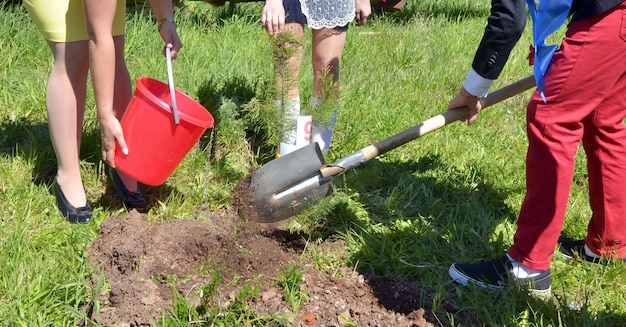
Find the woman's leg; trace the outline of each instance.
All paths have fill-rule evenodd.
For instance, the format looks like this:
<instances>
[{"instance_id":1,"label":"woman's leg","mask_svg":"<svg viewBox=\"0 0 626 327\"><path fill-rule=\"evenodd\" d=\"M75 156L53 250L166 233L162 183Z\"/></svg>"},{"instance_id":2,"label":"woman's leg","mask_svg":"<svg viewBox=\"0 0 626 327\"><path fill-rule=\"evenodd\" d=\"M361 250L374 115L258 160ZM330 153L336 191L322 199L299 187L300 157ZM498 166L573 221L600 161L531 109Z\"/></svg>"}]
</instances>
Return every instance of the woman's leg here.
<instances>
[{"instance_id":1,"label":"woman's leg","mask_svg":"<svg viewBox=\"0 0 626 327\"><path fill-rule=\"evenodd\" d=\"M278 156L282 156L294 151L303 146L302 141L304 138L308 142L310 138L310 133L297 129L297 122L300 115L299 78L300 69L302 64L303 50L302 41L304 34L304 27L302 23L292 22L285 23L285 31L291 39L275 47L274 51L274 72L277 94L274 101L281 109L282 135L279 145Z\"/></svg>"},{"instance_id":2,"label":"woman's leg","mask_svg":"<svg viewBox=\"0 0 626 327\"><path fill-rule=\"evenodd\" d=\"M108 110L109 114L113 112L115 65L116 58L115 55L115 45L113 41L112 29L116 6L116 0L84 0L85 18L89 39L90 66L96 104L99 110Z\"/></svg>"},{"instance_id":3,"label":"woman's leg","mask_svg":"<svg viewBox=\"0 0 626 327\"><path fill-rule=\"evenodd\" d=\"M121 121L122 118L132 97L132 86L129 72L126 65L124 53L125 39L124 35L120 35L113 38L115 47L115 68L114 87L113 110L116 118ZM127 190L131 192L136 192L138 189L137 181L120 171L118 171L119 176Z\"/></svg>"},{"instance_id":4,"label":"woman's leg","mask_svg":"<svg viewBox=\"0 0 626 327\"><path fill-rule=\"evenodd\" d=\"M56 180L69 202L75 207L83 207L87 201L80 173L79 156L82 131L82 126L85 110L86 88L89 65L88 41L79 41L64 43L48 42L54 58L54 63L47 86L46 99L49 127L52 143L56 154L58 166Z\"/></svg>"},{"instance_id":5,"label":"woman's leg","mask_svg":"<svg viewBox=\"0 0 626 327\"><path fill-rule=\"evenodd\" d=\"M303 54L302 39L304 35L304 28L302 24L298 23L285 23L285 33L289 33L290 36L294 38L294 43L287 43L283 45L285 49L283 53L276 53L275 58L276 62L274 66L277 90L281 93L283 100L290 100L299 97L299 75Z\"/></svg>"},{"instance_id":6,"label":"woman's leg","mask_svg":"<svg viewBox=\"0 0 626 327\"><path fill-rule=\"evenodd\" d=\"M116 51L112 33L113 26L117 5L117 0L84 0L85 20L89 38L90 69L102 140L102 158L114 168L114 153L116 145L116 138L121 135L121 127L113 109L114 102L116 64Z\"/></svg>"},{"instance_id":7,"label":"woman's leg","mask_svg":"<svg viewBox=\"0 0 626 327\"><path fill-rule=\"evenodd\" d=\"M347 28L323 28L312 30L312 64L314 72L313 90L312 95L311 104L313 108L313 125L311 135L311 141L318 143L320 149L324 152L328 151L331 142L336 116L336 107L338 99L339 89L339 75L341 58L345 43L347 34ZM332 77L332 85L327 85L329 76ZM325 110L330 106L332 110ZM327 103L331 101L335 103Z\"/></svg>"},{"instance_id":8,"label":"woman's leg","mask_svg":"<svg viewBox=\"0 0 626 327\"><path fill-rule=\"evenodd\" d=\"M333 87L338 87L341 57L345 45L347 34L347 28L324 28L312 30L312 64L314 72L313 97L321 98L323 94L323 79L327 74L331 74L333 82Z\"/></svg>"},{"instance_id":9,"label":"woman's leg","mask_svg":"<svg viewBox=\"0 0 626 327\"><path fill-rule=\"evenodd\" d=\"M90 65L95 97L102 138L102 151L103 159L113 166L114 153L118 137L117 133L121 133L120 121L132 96L132 87L124 56L124 48L125 40L123 35L113 37L112 32L117 5L116 0L84 0L86 26L89 35ZM127 191L134 192L138 190L137 182L121 172L117 172Z\"/></svg>"}]
</instances>

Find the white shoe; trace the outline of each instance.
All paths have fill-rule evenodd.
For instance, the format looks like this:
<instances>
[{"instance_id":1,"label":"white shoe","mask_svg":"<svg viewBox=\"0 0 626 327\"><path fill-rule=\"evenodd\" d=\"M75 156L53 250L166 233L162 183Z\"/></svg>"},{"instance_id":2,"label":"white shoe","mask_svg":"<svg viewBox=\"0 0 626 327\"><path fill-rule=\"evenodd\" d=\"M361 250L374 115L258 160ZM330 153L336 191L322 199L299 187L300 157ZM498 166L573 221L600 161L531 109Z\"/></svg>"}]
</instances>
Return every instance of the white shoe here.
<instances>
[{"instance_id":1,"label":"white shoe","mask_svg":"<svg viewBox=\"0 0 626 327\"><path fill-rule=\"evenodd\" d=\"M311 141L313 142L317 142L320 148L324 153L328 151L330 146L331 140L332 140L333 130L328 128L317 126L312 126Z\"/></svg>"},{"instance_id":2,"label":"white shoe","mask_svg":"<svg viewBox=\"0 0 626 327\"><path fill-rule=\"evenodd\" d=\"M278 156L280 157L295 151L305 146L310 144L311 140L311 126L312 116L297 116L297 125L295 129L289 131L289 137L288 142L280 142Z\"/></svg>"},{"instance_id":3,"label":"white shoe","mask_svg":"<svg viewBox=\"0 0 626 327\"><path fill-rule=\"evenodd\" d=\"M312 128L311 135L311 142L317 142L323 152L326 153L329 149L332 138L334 127L336 120L337 115L334 111L331 119L327 126L321 126L314 123Z\"/></svg>"}]
</instances>

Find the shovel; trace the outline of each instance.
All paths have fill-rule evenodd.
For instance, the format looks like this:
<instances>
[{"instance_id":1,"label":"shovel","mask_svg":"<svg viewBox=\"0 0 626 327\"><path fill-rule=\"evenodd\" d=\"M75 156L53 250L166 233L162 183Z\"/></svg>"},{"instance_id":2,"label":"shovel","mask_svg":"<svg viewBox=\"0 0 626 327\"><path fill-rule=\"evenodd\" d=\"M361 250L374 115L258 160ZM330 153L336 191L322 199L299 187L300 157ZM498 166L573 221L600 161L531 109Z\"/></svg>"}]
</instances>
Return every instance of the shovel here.
<instances>
[{"instance_id":1,"label":"shovel","mask_svg":"<svg viewBox=\"0 0 626 327\"><path fill-rule=\"evenodd\" d=\"M269 162L258 169L251 177L249 190L255 212L254 219L263 222L272 222L282 220L296 215L327 196L331 190L331 180L349 170L355 168L376 157L448 124L467 117L469 113L469 107L463 107L444 112L406 130L355 152L338 160L331 164L326 164L319 146L316 142ZM523 92L535 86L535 80L532 75L524 79L499 89L480 99L483 109Z\"/></svg>"}]
</instances>

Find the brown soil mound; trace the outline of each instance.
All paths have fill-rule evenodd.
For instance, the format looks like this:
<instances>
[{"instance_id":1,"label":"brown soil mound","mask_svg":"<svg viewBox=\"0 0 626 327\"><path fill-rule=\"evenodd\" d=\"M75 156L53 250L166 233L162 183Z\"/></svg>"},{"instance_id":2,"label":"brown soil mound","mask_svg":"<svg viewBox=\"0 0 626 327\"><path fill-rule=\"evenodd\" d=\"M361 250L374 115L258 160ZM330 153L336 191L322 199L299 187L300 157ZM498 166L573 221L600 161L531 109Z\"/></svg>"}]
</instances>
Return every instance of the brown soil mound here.
<instances>
[{"instance_id":1,"label":"brown soil mound","mask_svg":"<svg viewBox=\"0 0 626 327\"><path fill-rule=\"evenodd\" d=\"M355 273L346 268L334 275L314 269L310 262L303 262L306 240L301 236L291 234L280 228L282 223L264 224L243 221L239 216L225 212L214 213L205 220L179 220L150 224L146 215L133 210L126 218L112 216L101 224L99 234L87 252L96 275L107 282L102 286L94 285L99 300L91 308L91 318L100 323L121 326L150 326L172 308L172 298L176 291L189 303L196 307L206 305L227 307L236 300L236 295L246 284L260 288L260 295L251 301L251 308L255 315L263 317L279 314L287 318L280 322L272 322L272 326L343 326L348 321L360 326L438 326L442 323L433 316L432 308L421 308L419 302L429 298L417 284L404 282L392 276L366 276ZM300 310L294 313L277 281L292 264L298 266L303 278L300 289L308 295ZM203 302L199 292L215 277L214 270L218 270L221 280L210 303ZM468 312L459 310L451 301L444 301L444 310L457 314L457 321L464 321L466 326L479 325ZM343 244L328 241L319 248L326 253L342 254Z\"/></svg>"}]
</instances>

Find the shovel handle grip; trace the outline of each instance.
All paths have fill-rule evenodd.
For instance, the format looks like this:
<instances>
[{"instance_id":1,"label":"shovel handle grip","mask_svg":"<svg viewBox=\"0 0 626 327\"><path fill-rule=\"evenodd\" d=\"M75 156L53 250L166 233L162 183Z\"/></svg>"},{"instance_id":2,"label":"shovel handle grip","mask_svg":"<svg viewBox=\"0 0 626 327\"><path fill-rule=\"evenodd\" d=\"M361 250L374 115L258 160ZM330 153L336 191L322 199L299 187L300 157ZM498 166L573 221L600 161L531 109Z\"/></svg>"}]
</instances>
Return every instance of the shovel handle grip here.
<instances>
[{"instance_id":1,"label":"shovel handle grip","mask_svg":"<svg viewBox=\"0 0 626 327\"><path fill-rule=\"evenodd\" d=\"M366 161L385 153L402 145L451 123L469 116L469 109L467 106L447 111L431 118L409 129L394 135L388 138L366 147L361 150L364 156ZM537 85L533 76L529 76L519 81L501 88L480 99L482 109L484 109L525 91Z\"/></svg>"}]
</instances>

